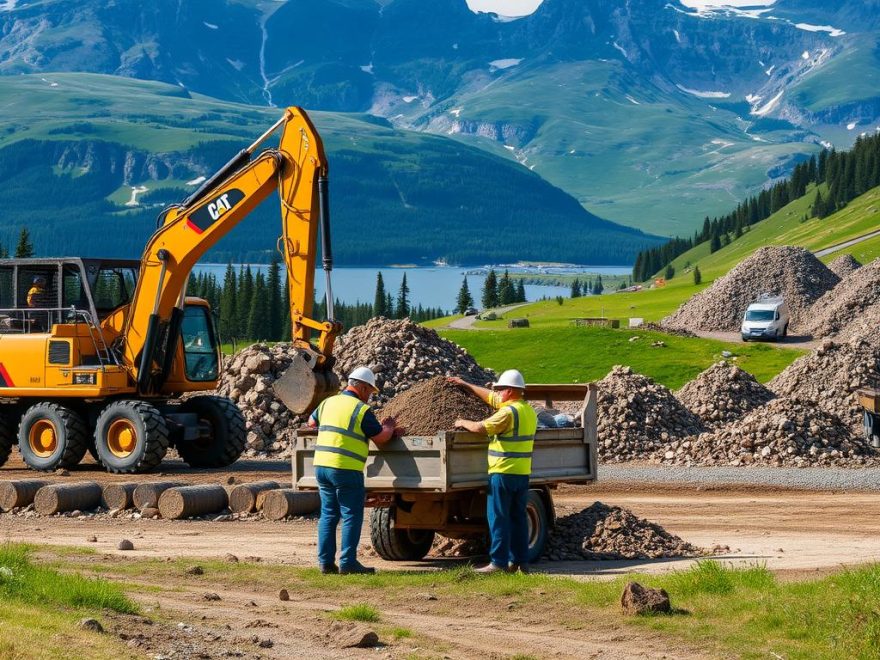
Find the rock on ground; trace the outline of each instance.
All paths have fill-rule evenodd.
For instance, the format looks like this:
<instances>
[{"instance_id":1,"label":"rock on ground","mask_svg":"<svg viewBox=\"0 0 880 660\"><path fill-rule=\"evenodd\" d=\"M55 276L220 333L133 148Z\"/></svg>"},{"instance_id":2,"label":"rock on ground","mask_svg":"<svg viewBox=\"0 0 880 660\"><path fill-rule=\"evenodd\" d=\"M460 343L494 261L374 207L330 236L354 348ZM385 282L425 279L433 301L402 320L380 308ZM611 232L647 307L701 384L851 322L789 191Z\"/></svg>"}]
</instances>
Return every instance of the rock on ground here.
<instances>
[{"instance_id":1,"label":"rock on ground","mask_svg":"<svg viewBox=\"0 0 880 660\"><path fill-rule=\"evenodd\" d=\"M806 326L807 331L815 337L834 337L841 341L856 339L864 339L880 346L880 334L877 330L880 319L880 258L846 276L836 287L824 295L816 302L811 310L811 322Z\"/></svg>"},{"instance_id":2,"label":"rock on ground","mask_svg":"<svg viewBox=\"0 0 880 660\"><path fill-rule=\"evenodd\" d=\"M665 590L645 587L636 582L627 582L621 597L621 606L625 614L636 615L641 615L649 613L667 613L671 611L671 604L668 594Z\"/></svg>"},{"instance_id":3,"label":"rock on ground","mask_svg":"<svg viewBox=\"0 0 880 660\"><path fill-rule=\"evenodd\" d=\"M662 326L674 329L716 331L739 331L745 309L762 293L772 293L784 296L790 311L792 328L798 328L809 320L809 309L813 303L838 283L841 279L804 248L788 246L774 246L759 249L704 291L695 295L681 306L677 311L663 319Z\"/></svg>"},{"instance_id":4,"label":"rock on ground","mask_svg":"<svg viewBox=\"0 0 880 660\"><path fill-rule=\"evenodd\" d=\"M747 413L774 398L774 394L758 382L752 375L733 364L726 361L720 361L703 372L676 392L677 398L691 411L699 417L708 429L716 429L739 419Z\"/></svg>"},{"instance_id":5,"label":"rock on ground","mask_svg":"<svg viewBox=\"0 0 880 660\"><path fill-rule=\"evenodd\" d=\"M473 420L483 420L492 414L492 408L468 392L455 385L448 383L442 375L420 382L397 395L383 407L379 413L380 417L394 417L398 423L406 428L408 435L433 435L442 430L453 430L455 419L462 418Z\"/></svg>"},{"instance_id":6,"label":"rock on ground","mask_svg":"<svg viewBox=\"0 0 880 660\"><path fill-rule=\"evenodd\" d=\"M829 269L841 278L842 280L862 266L862 264L850 254L845 254L836 258L828 264Z\"/></svg>"},{"instance_id":7,"label":"rock on ground","mask_svg":"<svg viewBox=\"0 0 880 660\"><path fill-rule=\"evenodd\" d=\"M698 434L705 429L699 418L682 404L667 388L640 374L634 373L631 368L618 365L603 379L597 383L599 389L598 406L598 449L601 460L617 462L648 457L670 440Z\"/></svg>"}]
</instances>

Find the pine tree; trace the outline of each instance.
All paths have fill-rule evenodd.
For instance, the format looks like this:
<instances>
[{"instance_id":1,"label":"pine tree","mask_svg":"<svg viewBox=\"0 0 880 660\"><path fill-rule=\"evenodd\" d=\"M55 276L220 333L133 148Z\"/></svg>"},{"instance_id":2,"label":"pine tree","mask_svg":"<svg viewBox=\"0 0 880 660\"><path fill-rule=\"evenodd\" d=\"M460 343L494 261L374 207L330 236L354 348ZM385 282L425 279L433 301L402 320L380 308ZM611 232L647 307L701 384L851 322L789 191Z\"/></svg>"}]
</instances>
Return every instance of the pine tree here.
<instances>
[{"instance_id":1,"label":"pine tree","mask_svg":"<svg viewBox=\"0 0 880 660\"><path fill-rule=\"evenodd\" d=\"M604 292L604 287L601 276L602 275L598 275L595 283L591 292L595 295L600 295Z\"/></svg>"},{"instance_id":2,"label":"pine tree","mask_svg":"<svg viewBox=\"0 0 880 660\"><path fill-rule=\"evenodd\" d=\"M268 294L266 280L262 272L258 270L254 283L247 323L247 337L254 340L264 340L268 338L268 311Z\"/></svg>"},{"instance_id":3,"label":"pine tree","mask_svg":"<svg viewBox=\"0 0 880 660\"><path fill-rule=\"evenodd\" d=\"M28 229L26 227L21 230L18 243L15 252L15 258L29 258L34 257L35 253Z\"/></svg>"},{"instance_id":4,"label":"pine tree","mask_svg":"<svg viewBox=\"0 0 880 660\"><path fill-rule=\"evenodd\" d=\"M474 301L468 287L467 276L464 276L462 284L457 296L456 311L460 314L466 314L467 309L473 307Z\"/></svg>"},{"instance_id":5,"label":"pine tree","mask_svg":"<svg viewBox=\"0 0 880 660\"><path fill-rule=\"evenodd\" d=\"M509 275L508 270L505 269L504 273L501 278L498 287L498 293L499 303L502 305L508 305L515 302L515 291L513 283Z\"/></svg>"},{"instance_id":6,"label":"pine tree","mask_svg":"<svg viewBox=\"0 0 880 660\"><path fill-rule=\"evenodd\" d=\"M239 323L238 336L251 339L256 339L248 334L249 330L249 316L251 308L254 289L254 278L249 264L239 276L238 310L239 314L238 323Z\"/></svg>"},{"instance_id":7,"label":"pine tree","mask_svg":"<svg viewBox=\"0 0 880 660\"><path fill-rule=\"evenodd\" d=\"M664 276L666 280L670 280L674 278L675 272L675 268L670 262L666 267L665 271Z\"/></svg>"},{"instance_id":8,"label":"pine tree","mask_svg":"<svg viewBox=\"0 0 880 660\"><path fill-rule=\"evenodd\" d=\"M499 306L498 285L497 276L494 269L490 269L487 275L483 286L482 299L482 307L485 309L491 309Z\"/></svg>"},{"instance_id":9,"label":"pine tree","mask_svg":"<svg viewBox=\"0 0 880 660\"><path fill-rule=\"evenodd\" d=\"M718 251L721 247L721 243L720 238L717 234L713 234L710 241L710 253L714 253Z\"/></svg>"},{"instance_id":10,"label":"pine tree","mask_svg":"<svg viewBox=\"0 0 880 660\"><path fill-rule=\"evenodd\" d=\"M410 290L408 286L406 273L404 273L400 288L399 289L395 307L396 315L397 318L405 318L409 316L411 312L411 309L409 297Z\"/></svg>"},{"instance_id":11,"label":"pine tree","mask_svg":"<svg viewBox=\"0 0 880 660\"><path fill-rule=\"evenodd\" d=\"M570 298L578 298L582 296L581 284L579 278L575 278L571 285L571 289Z\"/></svg>"},{"instance_id":12,"label":"pine tree","mask_svg":"<svg viewBox=\"0 0 880 660\"><path fill-rule=\"evenodd\" d=\"M372 313L374 317L388 317L393 316L386 305L386 294L383 277L381 271L378 271L376 278L376 286Z\"/></svg>"},{"instance_id":13,"label":"pine tree","mask_svg":"<svg viewBox=\"0 0 880 660\"><path fill-rule=\"evenodd\" d=\"M695 285L699 285L700 284L702 279L701 274L701 273L698 266L694 266L693 277L693 281Z\"/></svg>"},{"instance_id":14,"label":"pine tree","mask_svg":"<svg viewBox=\"0 0 880 660\"><path fill-rule=\"evenodd\" d=\"M812 217L819 218L824 218L826 214L825 208L825 203L822 197L820 189L816 189L816 195L812 207Z\"/></svg>"},{"instance_id":15,"label":"pine tree","mask_svg":"<svg viewBox=\"0 0 880 660\"><path fill-rule=\"evenodd\" d=\"M281 285L280 266L277 256L274 255L269 267L267 281L268 308L267 339L277 341L281 339L283 331L283 325Z\"/></svg>"},{"instance_id":16,"label":"pine tree","mask_svg":"<svg viewBox=\"0 0 880 660\"><path fill-rule=\"evenodd\" d=\"M230 339L238 335L238 318L239 312L237 302L237 296L238 280L234 269L231 262L229 261L225 274L220 306L220 331L221 337Z\"/></svg>"},{"instance_id":17,"label":"pine tree","mask_svg":"<svg viewBox=\"0 0 880 660\"><path fill-rule=\"evenodd\" d=\"M284 286L282 299L283 301L283 305L282 316L283 324L282 341L292 341L292 320L290 312L290 292L288 286ZM317 318L324 318L322 315Z\"/></svg>"},{"instance_id":18,"label":"pine tree","mask_svg":"<svg viewBox=\"0 0 880 660\"><path fill-rule=\"evenodd\" d=\"M386 292L385 302L385 306L386 316L389 318L395 318L394 303L390 292Z\"/></svg>"},{"instance_id":19,"label":"pine tree","mask_svg":"<svg viewBox=\"0 0 880 660\"><path fill-rule=\"evenodd\" d=\"M523 303L527 302L524 281L521 277L517 284L517 302Z\"/></svg>"}]
</instances>

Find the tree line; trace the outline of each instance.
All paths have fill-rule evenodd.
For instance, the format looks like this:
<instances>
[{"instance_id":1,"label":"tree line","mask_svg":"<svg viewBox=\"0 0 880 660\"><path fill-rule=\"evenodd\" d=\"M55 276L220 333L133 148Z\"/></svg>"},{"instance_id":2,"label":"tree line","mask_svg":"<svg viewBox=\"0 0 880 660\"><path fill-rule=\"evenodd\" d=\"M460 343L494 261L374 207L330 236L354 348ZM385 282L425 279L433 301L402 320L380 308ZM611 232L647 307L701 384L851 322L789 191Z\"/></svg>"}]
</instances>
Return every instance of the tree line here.
<instances>
[{"instance_id":1,"label":"tree line","mask_svg":"<svg viewBox=\"0 0 880 660\"><path fill-rule=\"evenodd\" d=\"M790 177L765 189L743 201L730 213L713 219L705 218L702 228L689 238L677 237L660 246L639 252L633 270L633 280L639 282L648 280L682 254L700 243L709 241L710 253L714 253L749 230L751 226L767 218L791 202L805 195L809 185L826 184L826 197L818 187L811 208L812 218L823 218L843 208L853 199L880 184L880 133L870 136L859 136L851 150L823 149L819 154L795 166Z\"/></svg>"},{"instance_id":2,"label":"tree line","mask_svg":"<svg viewBox=\"0 0 880 660\"><path fill-rule=\"evenodd\" d=\"M490 268L484 281L481 293L481 304L483 309L489 309L512 304L527 302L526 298L524 281L520 279L515 280L511 278L507 269L504 270L503 275L499 278L495 270ZM475 301L469 289L466 275L465 275L457 297L455 311L460 314L465 314L467 310L474 307Z\"/></svg>"}]
</instances>

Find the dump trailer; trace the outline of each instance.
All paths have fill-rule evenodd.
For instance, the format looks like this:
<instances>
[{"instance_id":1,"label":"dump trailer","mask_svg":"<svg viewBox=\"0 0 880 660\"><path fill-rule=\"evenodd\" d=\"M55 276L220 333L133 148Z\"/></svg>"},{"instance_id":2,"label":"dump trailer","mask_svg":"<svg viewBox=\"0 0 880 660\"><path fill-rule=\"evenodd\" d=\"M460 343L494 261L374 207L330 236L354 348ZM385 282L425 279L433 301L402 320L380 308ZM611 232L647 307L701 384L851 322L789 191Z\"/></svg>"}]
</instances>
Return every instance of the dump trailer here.
<instances>
[{"instance_id":1,"label":"dump trailer","mask_svg":"<svg viewBox=\"0 0 880 660\"><path fill-rule=\"evenodd\" d=\"M488 438L467 432L443 430L432 436L405 436L394 439L380 449L371 443L366 469L367 506L372 508L370 521L372 546L383 559L395 561L413 561L425 558L436 534L458 539L486 537L488 530L486 509ZM549 408L554 401L583 401L575 419L581 424L573 428L538 428L535 439L527 509L529 526L529 562L536 561L543 553L549 531L556 523L552 491L562 483L583 484L597 479L597 389L595 384L563 384L559 385L530 385L526 391L526 399L545 401ZM317 489L313 460L317 431L299 430L295 441L292 462L294 488L304 490Z\"/></svg>"}]
</instances>

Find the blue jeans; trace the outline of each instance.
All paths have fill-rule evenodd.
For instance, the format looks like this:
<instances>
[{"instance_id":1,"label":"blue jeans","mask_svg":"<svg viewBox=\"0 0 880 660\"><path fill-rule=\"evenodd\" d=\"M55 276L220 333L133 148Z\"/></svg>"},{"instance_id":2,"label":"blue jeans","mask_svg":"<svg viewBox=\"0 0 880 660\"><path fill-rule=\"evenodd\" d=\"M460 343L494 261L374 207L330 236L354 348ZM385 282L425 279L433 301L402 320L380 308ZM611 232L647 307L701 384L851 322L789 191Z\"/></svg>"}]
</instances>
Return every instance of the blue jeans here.
<instances>
[{"instance_id":1,"label":"blue jeans","mask_svg":"<svg viewBox=\"0 0 880 660\"><path fill-rule=\"evenodd\" d=\"M322 467L316 467L315 472L321 500L321 513L318 528L318 560L323 567L335 564L336 548L336 530L341 517L342 522L341 549L339 567L345 569L357 566L357 553L364 516L364 503L365 497L364 474L360 471Z\"/></svg>"},{"instance_id":2,"label":"blue jeans","mask_svg":"<svg viewBox=\"0 0 880 660\"><path fill-rule=\"evenodd\" d=\"M529 479L528 475L490 474L487 504L487 514L491 538L490 557L492 564L504 568L510 563L522 565L528 564L528 523L526 509L529 486Z\"/></svg>"}]
</instances>

